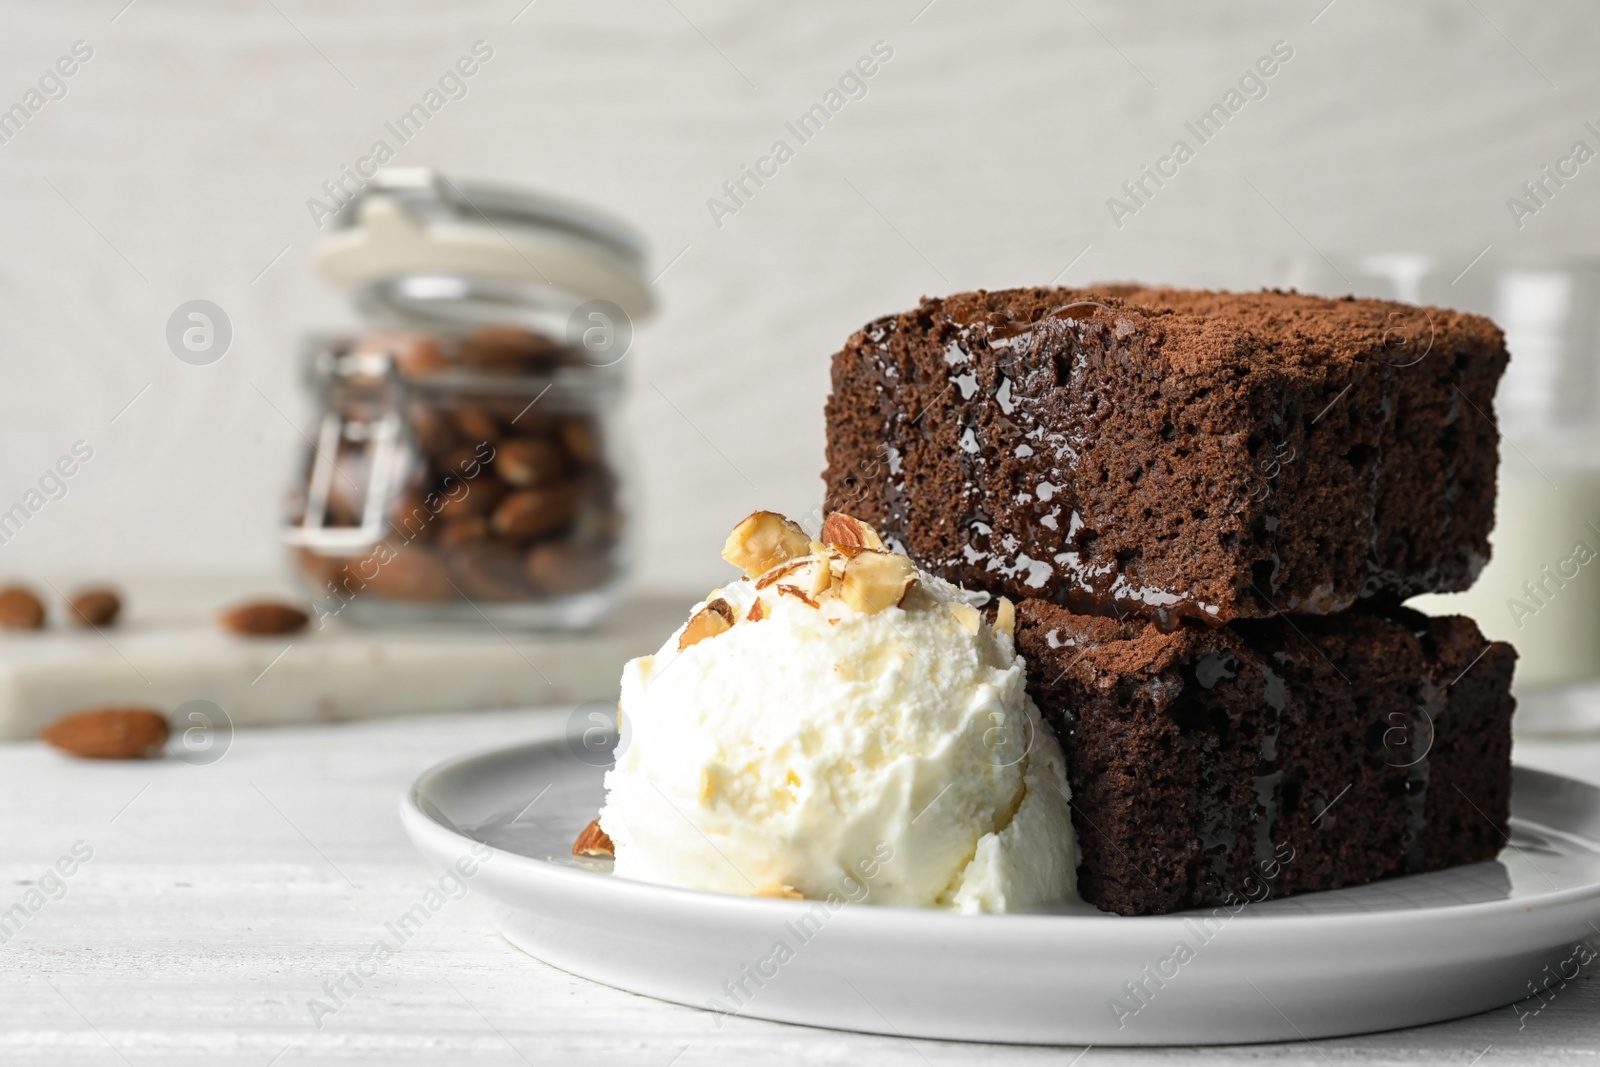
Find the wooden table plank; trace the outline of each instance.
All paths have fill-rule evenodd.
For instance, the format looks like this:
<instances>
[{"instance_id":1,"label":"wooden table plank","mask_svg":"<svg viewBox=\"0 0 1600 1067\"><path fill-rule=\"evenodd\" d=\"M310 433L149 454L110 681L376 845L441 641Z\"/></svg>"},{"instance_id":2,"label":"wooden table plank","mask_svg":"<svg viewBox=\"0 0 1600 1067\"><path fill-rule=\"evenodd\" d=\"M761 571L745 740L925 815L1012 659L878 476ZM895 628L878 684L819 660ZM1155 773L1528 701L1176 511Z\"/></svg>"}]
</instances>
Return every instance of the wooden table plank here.
<instances>
[{"instance_id":1,"label":"wooden table plank","mask_svg":"<svg viewBox=\"0 0 1600 1067\"><path fill-rule=\"evenodd\" d=\"M367 958L372 944L430 885L430 871L400 831L395 809L401 792L422 768L453 753L561 733L569 708L240 731L225 758L207 767L180 763L96 764L68 761L34 744L0 745L0 910L38 889L53 896L0 949L0 1062L8 1064L249 1064L438 1063L797 1064L1069 1064L1080 1050L913 1041L718 1017L591 984L527 957L495 935L480 899L448 902L405 947L337 1000L323 987ZM1448 1024L1343 1040L1217 1049L1091 1050L1084 1065L1166 1061L1370 1064L1434 1062L1533 1063L1594 1059L1600 1046L1600 987L1590 970L1533 1016L1507 1008ZM1523 742L1519 760L1596 778L1600 741ZM93 855L57 886L40 877L81 840ZM315 1017L313 999L338 1009Z\"/></svg>"}]
</instances>

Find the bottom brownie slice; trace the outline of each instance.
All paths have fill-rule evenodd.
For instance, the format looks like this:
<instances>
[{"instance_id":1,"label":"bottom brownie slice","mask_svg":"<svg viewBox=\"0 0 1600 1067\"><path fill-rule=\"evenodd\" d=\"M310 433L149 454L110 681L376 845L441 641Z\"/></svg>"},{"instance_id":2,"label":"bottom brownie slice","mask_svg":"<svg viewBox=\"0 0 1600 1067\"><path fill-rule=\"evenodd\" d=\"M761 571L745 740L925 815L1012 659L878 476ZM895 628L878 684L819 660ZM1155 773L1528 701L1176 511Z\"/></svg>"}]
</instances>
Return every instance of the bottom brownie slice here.
<instances>
[{"instance_id":1,"label":"bottom brownie slice","mask_svg":"<svg viewBox=\"0 0 1600 1067\"><path fill-rule=\"evenodd\" d=\"M1493 859L1506 839L1510 792L1510 683L1516 656L1510 645L1486 640L1471 619L1428 616L1410 610L1242 621L1216 630L1186 625L1168 633L1146 622L1076 615L1053 604L1029 599L1017 607L1017 641L1027 659L1030 693L1060 736L1067 756L1075 827L1082 852L1078 875L1080 895L1105 911L1136 915L1348 886L1386 877Z\"/></svg>"}]
</instances>

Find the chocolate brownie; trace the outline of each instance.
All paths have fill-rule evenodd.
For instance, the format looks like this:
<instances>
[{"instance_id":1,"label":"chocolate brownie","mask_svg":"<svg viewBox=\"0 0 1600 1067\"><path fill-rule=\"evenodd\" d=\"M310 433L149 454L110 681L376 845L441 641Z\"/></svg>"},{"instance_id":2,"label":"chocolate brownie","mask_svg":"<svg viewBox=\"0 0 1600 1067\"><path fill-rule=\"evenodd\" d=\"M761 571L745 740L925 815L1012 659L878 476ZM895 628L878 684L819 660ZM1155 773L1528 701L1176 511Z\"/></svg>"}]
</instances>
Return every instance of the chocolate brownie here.
<instances>
[{"instance_id":1,"label":"chocolate brownie","mask_svg":"<svg viewBox=\"0 0 1600 1067\"><path fill-rule=\"evenodd\" d=\"M957 294L868 324L833 359L827 426L826 507L865 518L927 569L970 587L1050 600L1083 612L1129 611L1170 623L1183 616L1217 623L1284 612L1328 614L1363 600L1466 589L1488 559L1498 442L1491 401L1507 358L1501 332L1484 317L1353 297L1333 300L1279 291L1237 294L1106 286L1081 290L1039 288Z\"/></svg>"},{"instance_id":2,"label":"chocolate brownie","mask_svg":"<svg viewBox=\"0 0 1600 1067\"><path fill-rule=\"evenodd\" d=\"M1064 744L1079 846L1078 892L1103 910L1137 915L1333 888L1494 858L1504 842L1509 812L1511 680L1516 654L1508 644L1489 641L1464 617L1428 617L1400 607L1380 614L1358 609L1335 616L1248 620L1213 629L1188 622L1169 632L1150 622L1078 615L1041 600L1026 600L1017 609L1017 640L1028 664L1029 691Z\"/></svg>"}]
</instances>

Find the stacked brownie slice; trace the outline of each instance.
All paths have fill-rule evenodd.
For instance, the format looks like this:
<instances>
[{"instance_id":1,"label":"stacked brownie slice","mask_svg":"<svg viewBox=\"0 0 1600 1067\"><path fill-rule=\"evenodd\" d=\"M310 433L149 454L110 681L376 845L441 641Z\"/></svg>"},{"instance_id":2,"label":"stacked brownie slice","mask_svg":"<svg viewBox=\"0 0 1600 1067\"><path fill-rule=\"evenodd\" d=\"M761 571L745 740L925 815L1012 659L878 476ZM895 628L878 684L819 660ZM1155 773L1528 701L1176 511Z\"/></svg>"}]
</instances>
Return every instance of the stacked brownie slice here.
<instances>
[{"instance_id":1,"label":"stacked brownie slice","mask_svg":"<svg viewBox=\"0 0 1600 1067\"><path fill-rule=\"evenodd\" d=\"M1103 909L1135 915L1329 888L1493 858L1504 842L1509 809L1512 648L1486 641L1470 619L1427 617L1400 606L1407 596L1466 589L1488 559L1498 441L1492 396L1507 359L1501 332L1480 316L1367 300L1327 300L1291 293L1225 294L1112 286L1089 290L1033 289L961 294L868 324L834 358L828 425L827 507L867 519L932 573L1018 601L1017 640L1029 663L1031 694L1064 741L1080 849L1079 892Z\"/></svg>"}]
</instances>

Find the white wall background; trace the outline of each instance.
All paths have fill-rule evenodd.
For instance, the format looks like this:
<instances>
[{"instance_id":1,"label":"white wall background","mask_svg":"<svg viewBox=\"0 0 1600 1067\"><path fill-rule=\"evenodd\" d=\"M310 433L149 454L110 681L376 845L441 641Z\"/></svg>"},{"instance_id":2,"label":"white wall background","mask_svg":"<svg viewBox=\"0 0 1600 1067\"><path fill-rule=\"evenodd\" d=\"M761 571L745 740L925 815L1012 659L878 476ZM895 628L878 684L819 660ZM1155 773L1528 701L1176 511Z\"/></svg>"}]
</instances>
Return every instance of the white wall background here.
<instances>
[{"instance_id":1,"label":"white wall background","mask_svg":"<svg viewBox=\"0 0 1600 1067\"><path fill-rule=\"evenodd\" d=\"M651 237L656 270L683 253L658 282L664 312L636 338L631 419L639 440L650 530L645 579L673 584L719 581L716 551L730 523L757 506L800 512L818 502L828 355L861 322L933 292L1116 278L1246 288L1280 281L1286 258L1352 250L1428 250L1460 260L1593 251L1600 211L1600 165L1588 167L1519 232L1504 203L1522 184L1600 121L1599 11L1582 0L1526 5L1507 0L1290 0L1223 4L939 0L734 6L701 0L316 3L300 0L121 0L0 4L0 106L18 99L78 39L95 55L0 155L0 510L19 499L76 439L90 442L95 456L0 554L0 576L39 570L264 566L276 561L275 526L285 480L310 413L294 357L302 331L350 322L346 308L310 276L306 259L317 234L304 203L479 38L496 50L464 99L445 108L398 159L586 198L630 218ZM752 202L718 230L704 203L880 39L895 58ZM1295 57L1145 209L1115 228L1105 202L1280 39ZM230 354L206 368L179 363L162 339L169 312L192 297L221 304L236 329Z\"/></svg>"}]
</instances>

